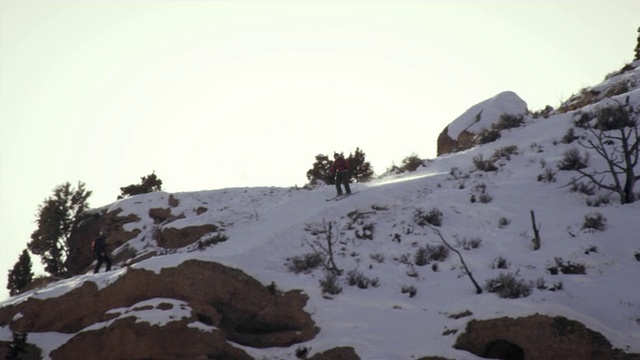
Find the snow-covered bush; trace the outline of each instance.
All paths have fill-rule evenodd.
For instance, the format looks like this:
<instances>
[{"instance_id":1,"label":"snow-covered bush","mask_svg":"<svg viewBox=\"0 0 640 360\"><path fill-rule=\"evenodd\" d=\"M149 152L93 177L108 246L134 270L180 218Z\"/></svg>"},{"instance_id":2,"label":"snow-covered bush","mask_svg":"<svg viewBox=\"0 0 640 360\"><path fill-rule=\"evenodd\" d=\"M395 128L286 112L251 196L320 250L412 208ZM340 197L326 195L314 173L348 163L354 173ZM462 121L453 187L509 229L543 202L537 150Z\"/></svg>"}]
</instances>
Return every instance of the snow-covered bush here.
<instances>
[{"instance_id":1,"label":"snow-covered bush","mask_svg":"<svg viewBox=\"0 0 640 360\"><path fill-rule=\"evenodd\" d=\"M482 239L477 237L475 237L470 239L464 238L461 240L457 239L456 241L456 245L463 248L464 250L468 250L475 249L480 247L482 243ZM505 220L507 219L503 218L501 218Z\"/></svg>"},{"instance_id":2,"label":"snow-covered bush","mask_svg":"<svg viewBox=\"0 0 640 360\"><path fill-rule=\"evenodd\" d=\"M491 269L508 269L510 266L510 264L504 257L500 256L493 261L491 265L490 264Z\"/></svg>"},{"instance_id":3,"label":"snow-covered bush","mask_svg":"<svg viewBox=\"0 0 640 360\"><path fill-rule=\"evenodd\" d=\"M558 164L558 169L564 171L579 170L588 167L589 157L588 153L581 154L577 148L571 148L564 153L564 157Z\"/></svg>"},{"instance_id":4,"label":"snow-covered bush","mask_svg":"<svg viewBox=\"0 0 640 360\"><path fill-rule=\"evenodd\" d=\"M347 284L350 286L357 286L358 288L365 289L370 286L375 287L379 286L379 278L370 278L366 276L360 271L354 269L347 273Z\"/></svg>"},{"instance_id":5,"label":"snow-covered bush","mask_svg":"<svg viewBox=\"0 0 640 360\"><path fill-rule=\"evenodd\" d=\"M324 258L322 254L318 252L312 252L301 255L297 255L286 259L286 265L289 271L296 273L309 273L324 264Z\"/></svg>"},{"instance_id":6,"label":"snow-covered bush","mask_svg":"<svg viewBox=\"0 0 640 360\"><path fill-rule=\"evenodd\" d=\"M555 266L547 268L551 275L557 275L558 273L567 274L577 274L579 275L586 274L586 270L584 264L574 263L570 261L565 262L561 257L554 258Z\"/></svg>"},{"instance_id":7,"label":"snow-covered bush","mask_svg":"<svg viewBox=\"0 0 640 360\"><path fill-rule=\"evenodd\" d=\"M509 145L496 149L492 155L491 160L495 162L496 161L502 158L506 158L504 159L509 160L511 159L511 155L515 155L518 154L518 147L515 145Z\"/></svg>"},{"instance_id":8,"label":"snow-covered bush","mask_svg":"<svg viewBox=\"0 0 640 360\"><path fill-rule=\"evenodd\" d=\"M414 213L414 221L417 225L422 227L428 225L437 226L441 226L442 224L443 213L438 209L434 207L427 212L422 209L417 209Z\"/></svg>"},{"instance_id":9,"label":"snow-covered bush","mask_svg":"<svg viewBox=\"0 0 640 360\"><path fill-rule=\"evenodd\" d=\"M540 182L551 183L556 181L555 175L555 172L551 169L547 167L543 169L543 173L539 174L536 180Z\"/></svg>"},{"instance_id":10,"label":"snow-covered bush","mask_svg":"<svg viewBox=\"0 0 640 360\"><path fill-rule=\"evenodd\" d=\"M490 159L491 160L486 160L484 159L482 154L480 154L473 157L472 161L477 170L488 172L496 171L499 169L494 165L494 161Z\"/></svg>"},{"instance_id":11,"label":"snow-covered bush","mask_svg":"<svg viewBox=\"0 0 640 360\"><path fill-rule=\"evenodd\" d=\"M521 126L524 122L524 115L515 115L504 113L500 117L498 123L493 126L494 129L499 131L514 128Z\"/></svg>"},{"instance_id":12,"label":"snow-covered bush","mask_svg":"<svg viewBox=\"0 0 640 360\"><path fill-rule=\"evenodd\" d=\"M401 292L404 294L408 294L411 298L415 296L417 293L417 289L415 286L411 285L403 285L401 289Z\"/></svg>"},{"instance_id":13,"label":"snow-covered bush","mask_svg":"<svg viewBox=\"0 0 640 360\"><path fill-rule=\"evenodd\" d=\"M512 299L526 297L532 293L533 284L522 279L517 279L518 273L502 273L493 279L489 279L486 281L485 288L488 292L497 293L499 297Z\"/></svg>"},{"instance_id":14,"label":"snow-covered bush","mask_svg":"<svg viewBox=\"0 0 640 360\"><path fill-rule=\"evenodd\" d=\"M414 258L415 265L422 266L429 264L432 261L444 261L449 255L449 249L443 245L438 245L436 246L428 244L423 247L419 247L416 251Z\"/></svg>"},{"instance_id":15,"label":"snow-covered bush","mask_svg":"<svg viewBox=\"0 0 640 360\"><path fill-rule=\"evenodd\" d=\"M342 292L342 288L339 283L339 276L333 271L325 271L325 275L324 278L319 280L320 285L323 293L332 295L336 295Z\"/></svg>"},{"instance_id":16,"label":"snow-covered bush","mask_svg":"<svg viewBox=\"0 0 640 360\"><path fill-rule=\"evenodd\" d=\"M607 219L600 213L596 213L592 214L589 214L585 216L583 225L581 230L594 231L604 231L606 228Z\"/></svg>"}]
</instances>

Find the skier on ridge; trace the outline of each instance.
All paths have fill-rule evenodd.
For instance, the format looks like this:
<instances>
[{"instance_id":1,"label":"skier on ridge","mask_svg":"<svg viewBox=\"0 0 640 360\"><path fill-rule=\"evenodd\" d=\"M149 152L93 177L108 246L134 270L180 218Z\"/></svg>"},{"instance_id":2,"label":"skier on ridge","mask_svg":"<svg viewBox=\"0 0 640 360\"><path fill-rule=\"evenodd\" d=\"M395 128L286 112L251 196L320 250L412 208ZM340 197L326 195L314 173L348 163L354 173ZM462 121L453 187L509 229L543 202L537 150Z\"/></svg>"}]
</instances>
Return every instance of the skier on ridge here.
<instances>
[{"instance_id":1,"label":"skier on ridge","mask_svg":"<svg viewBox=\"0 0 640 360\"><path fill-rule=\"evenodd\" d=\"M349 174L350 166L347 160L345 160L343 156L339 154L334 152L334 161L332 165L330 170L332 177L335 176L335 183L337 192L337 196L343 195L341 185L344 185L345 191L347 195L351 194L351 190L349 184Z\"/></svg>"}]
</instances>

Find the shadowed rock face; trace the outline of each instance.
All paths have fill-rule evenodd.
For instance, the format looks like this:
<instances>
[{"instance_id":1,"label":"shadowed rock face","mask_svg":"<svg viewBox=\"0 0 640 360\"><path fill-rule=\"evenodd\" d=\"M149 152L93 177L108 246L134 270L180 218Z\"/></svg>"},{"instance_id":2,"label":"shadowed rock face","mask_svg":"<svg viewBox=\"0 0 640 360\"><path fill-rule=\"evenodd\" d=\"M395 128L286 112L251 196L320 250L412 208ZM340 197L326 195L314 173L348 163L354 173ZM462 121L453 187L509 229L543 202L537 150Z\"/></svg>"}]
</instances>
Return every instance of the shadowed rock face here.
<instances>
[{"instance_id":1,"label":"shadowed rock face","mask_svg":"<svg viewBox=\"0 0 640 360\"><path fill-rule=\"evenodd\" d=\"M124 225L128 223L141 221L136 214L130 214L124 217L118 215L122 212L122 208L117 210L102 214L98 213L91 214L81 221L81 222L71 235L69 241L70 251L67 263L70 274L75 275L85 272L94 260L94 256L91 247L92 241L96 238L102 229L108 229L108 235L106 242L108 249L114 249L134 238L140 233L140 230L128 231L124 231ZM117 262L121 259L114 259Z\"/></svg>"},{"instance_id":2,"label":"shadowed rock face","mask_svg":"<svg viewBox=\"0 0 640 360\"><path fill-rule=\"evenodd\" d=\"M449 136L448 131L448 127L446 127L439 135L437 139L437 156L461 151L472 148L477 145L475 138L476 134L472 133L468 131L463 131L459 134L457 138L453 139Z\"/></svg>"},{"instance_id":3,"label":"shadowed rock face","mask_svg":"<svg viewBox=\"0 0 640 360\"><path fill-rule=\"evenodd\" d=\"M625 354L621 351L613 348L609 341L600 334L587 328L579 322L570 320L563 317L552 317L541 315L534 315L517 319L505 318L478 321L474 319L468 323L465 332L459 336L454 347L487 358L540 360L553 359L573 360L594 359L640 359L640 354Z\"/></svg>"},{"instance_id":4,"label":"shadowed rock face","mask_svg":"<svg viewBox=\"0 0 640 360\"><path fill-rule=\"evenodd\" d=\"M62 296L42 300L31 298L21 303L0 308L0 326L9 325L11 330L17 332L58 332L75 335L52 354L54 359L87 358L115 359L120 358L205 358L210 355L218 358L225 354L242 360L245 353L232 347L227 340L255 348L286 346L312 339L319 331L310 316L302 310L309 298L298 291L281 292L267 288L241 271L210 262L191 260L172 268L165 268L159 274L141 269L130 269L109 286L99 290L93 282L87 282ZM190 316L159 326L140 321L136 322L134 317L120 317L119 313L108 310L133 307L142 301L156 298L175 299L186 303L190 309Z\"/></svg>"}]
</instances>

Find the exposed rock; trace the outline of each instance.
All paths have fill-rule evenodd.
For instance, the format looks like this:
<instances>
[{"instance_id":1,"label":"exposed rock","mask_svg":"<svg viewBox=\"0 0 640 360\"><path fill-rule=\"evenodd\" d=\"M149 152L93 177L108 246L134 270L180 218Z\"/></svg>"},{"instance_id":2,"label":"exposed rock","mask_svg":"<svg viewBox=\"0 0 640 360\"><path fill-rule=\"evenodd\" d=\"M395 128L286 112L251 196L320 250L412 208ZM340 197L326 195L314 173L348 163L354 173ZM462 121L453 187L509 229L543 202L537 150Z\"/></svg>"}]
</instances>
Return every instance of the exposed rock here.
<instances>
[{"instance_id":1,"label":"exposed rock","mask_svg":"<svg viewBox=\"0 0 640 360\"><path fill-rule=\"evenodd\" d=\"M491 130L493 125L497 123L503 114L516 115L527 114L527 104L515 93L508 91L499 94L492 98L488 99L473 106L449 124L439 135L437 141L437 155L439 156L444 154L466 150L478 144L476 139L478 134Z\"/></svg>"},{"instance_id":2,"label":"exposed rock","mask_svg":"<svg viewBox=\"0 0 640 360\"><path fill-rule=\"evenodd\" d=\"M187 321L174 321L162 326L153 326L146 323L136 323L134 318L129 317L115 321L107 327L96 330L81 332L59 348L52 352L50 357L54 360L77 359L219 359L252 359L252 357L227 342L222 331L203 331L194 327L189 327Z\"/></svg>"},{"instance_id":3,"label":"exposed rock","mask_svg":"<svg viewBox=\"0 0 640 360\"><path fill-rule=\"evenodd\" d=\"M100 289L90 281L59 297L40 299L30 297L26 301L0 308L0 327L9 325L11 331L27 333L36 332L57 332L76 335L56 353L56 358L138 358L137 346L150 347L154 344L181 344L172 351L199 351L187 354L166 352L165 358L204 358L208 354L221 354L231 351L222 338L244 345L258 348L278 346L288 346L312 339L319 331L310 316L303 309L309 297L297 291L281 292L269 289L239 270L226 267L216 263L191 260L172 268L164 268L160 273L139 269L127 269L123 275L107 287ZM145 323L128 320L108 310L132 307L144 300L158 298L174 299L188 303L191 317L170 323L171 327L155 327ZM205 332L201 334L192 327L199 325L218 328L220 332ZM132 353L117 352L118 356L110 357L109 352L120 346ZM182 340L175 342L169 338L174 336ZM139 338L144 338L144 345L138 344ZM169 347L162 346L163 351L170 351ZM99 356L91 351L100 351Z\"/></svg>"},{"instance_id":4,"label":"exposed rock","mask_svg":"<svg viewBox=\"0 0 640 360\"><path fill-rule=\"evenodd\" d=\"M204 207L201 206L196 209L195 210L196 214L199 215L200 215L206 212L207 211L209 210L205 207Z\"/></svg>"},{"instance_id":5,"label":"exposed rock","mask_svg":"<svg viewBox=\"0 0 640 360\"><path fill-rule=\"evenodd\" d=\"M165 227L157 233L157 237L156 240L158 245L164 248L180 248L194 243L200 239L204 235L218 231L218 227L212 224L207 224L203 225L186 227L182 228Z\"/></svg>"},{"instance_id":6,"label":"exposed rock","mask_svg":"<svg viewBox=\"0 0 640 360\"><path fill-rule=\"evenodd\" d=\"M360 358L352 347L337 347L315 355L308 359L310 360L360 360Z\"/></svg>"},{"instance_id":7,"label":"exposed rock","mask_svg":"<svg viewBox=\"0 0 640 360\"><path fill-rule=\"evenodd\" d=\"M168 202L169 206L174 208L180 205L180 201L173 196L173 194L170 194L169 197Z\"/></svg>"},{"instance_id":8,"label":"exposed rock","mask_svg":"<svg viewBox=\"0 0 640 360\"><path fill-rule=\"evenodd\" d=\"M454 346L455 348L468 351L478 356L487 358L541 360L546 359L580 360L585 359L640 359L640 354L625 354L621 351L613 348L609 341L602 335L587 328L579 322L570 320L563 317L553 317L537 315L514 319L505 317L496 319L478 321L473 319L468 323L464 333L459 336Z\"/></svg>"},{"instance_id":9,"label":"exposed rock","mask_svg":"<svg viewBox=\"0 0 640 360\"><path fill-rule=\"evenodd\" d=\"M155 224L159 224L162 223L171 217L171 209L167 208L153 208L148 211L149 217L153 219Z\"/></svg>"},{"instance_id":10,"label":"exposed rock","mask_svg":"<svg viewBox=\"0 0 640 360\"><path fill-rule=\"evenodd\" d=\"M90 214L82 220L69 239L70 252L67 264L70 274L75 275L85 272L94 260L94 256L91 247L91 243L98 235L101 230L106 229L108 235L106 239L107 248L111 250L118 247L137 236L141 230L127 231L124 230L124 225L128 223L141 221L136 214L130 214L124 217L118 216L123 210L119 208L115 210L107 213L94 212Z\"/></svg>"}]
</instances>

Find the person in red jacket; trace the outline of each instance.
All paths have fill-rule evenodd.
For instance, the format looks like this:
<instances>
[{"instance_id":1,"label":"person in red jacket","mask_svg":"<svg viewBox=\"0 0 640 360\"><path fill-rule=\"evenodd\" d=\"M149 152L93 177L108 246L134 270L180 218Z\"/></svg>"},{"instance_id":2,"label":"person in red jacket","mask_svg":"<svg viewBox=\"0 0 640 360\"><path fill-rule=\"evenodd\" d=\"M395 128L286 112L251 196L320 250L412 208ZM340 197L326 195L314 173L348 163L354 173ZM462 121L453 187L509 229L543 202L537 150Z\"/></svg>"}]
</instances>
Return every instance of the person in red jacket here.
<instances>
[{"instance_id":1,"label":"person in red jacket","mask_svg":"<svg viewBox=\"0 0 640 360\"><path fill-rule=\"evenodd\" d=\"M350 166L348 161L341 155L337 153L334 153L334 161L331 167L331 172L332 176L335 176L335 183L337 191L337 197L343 194L341 187L343 184L347 195L352 193L349 184L349 176Z\"/></svg>"}]
</instances>

